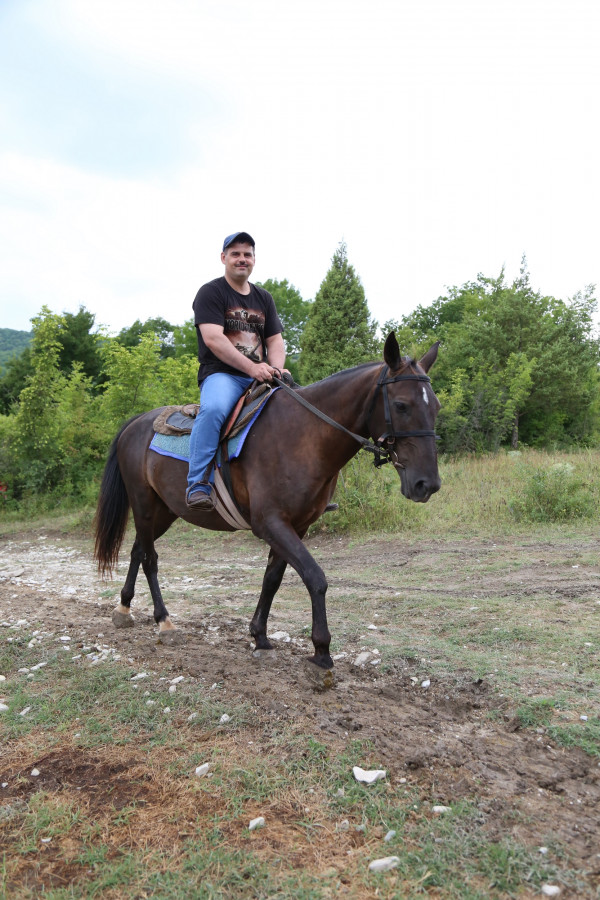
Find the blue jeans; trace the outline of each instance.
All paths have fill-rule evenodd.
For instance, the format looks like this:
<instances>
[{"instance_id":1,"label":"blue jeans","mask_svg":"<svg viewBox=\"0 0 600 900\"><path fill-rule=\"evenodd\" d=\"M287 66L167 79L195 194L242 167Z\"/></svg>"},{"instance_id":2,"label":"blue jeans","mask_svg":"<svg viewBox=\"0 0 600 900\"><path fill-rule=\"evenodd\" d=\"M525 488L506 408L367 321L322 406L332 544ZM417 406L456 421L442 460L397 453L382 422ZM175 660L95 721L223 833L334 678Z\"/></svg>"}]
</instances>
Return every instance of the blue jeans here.
<instances>
[{"instance_id":1,"label":"blue jeans","mask_svg":"<svg viewBox=\"0 0 600 900\"><path fill-rule=\"evenodd\" d=\"M200 482L214 482L214 472L212 468L208 478L206 471L216 454L220 433L238 399L252 382L250 377L221 373L216 373L207 377L202 383L201 388L200 409L193 426L190 441L190 455L188 477L188 491ZM204 491L209 492L209 488L205 486Z\"/></svg>"}]
</instances>

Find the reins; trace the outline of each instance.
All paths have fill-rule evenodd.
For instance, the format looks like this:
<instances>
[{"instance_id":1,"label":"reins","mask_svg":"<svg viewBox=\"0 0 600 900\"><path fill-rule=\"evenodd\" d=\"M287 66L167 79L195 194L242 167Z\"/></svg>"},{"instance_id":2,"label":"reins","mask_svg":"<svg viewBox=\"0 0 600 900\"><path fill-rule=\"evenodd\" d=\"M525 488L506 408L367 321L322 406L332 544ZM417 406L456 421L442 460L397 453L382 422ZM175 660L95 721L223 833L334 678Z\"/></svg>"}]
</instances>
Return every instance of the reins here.
<instances>
[{"instance_id":1,"label":"reins","mask_svg":"<svg viewBox=\"0 0 600 900\"><path fill-rule=\"evenodd\" d=\"M426 375L408 374L386 378L389 367L385 364L381 370L367 417L367 423L372 415L379 391L382 390L384 399L384 412L387 430L377 441L373 442L351 431L312 405L280 378L274 375L272 380L282 388L299 403L323 421L343 432L359 443L362 449L374 454L374 465L378 468L388 462L392 462L393 445L398 438L419 437L432 437L436 440L441 439L434 431L422 430L397 432L393 430L387 385L393 383L404 380L414 380L424 382L430 382L430 378ZM402 466L397 460L393 465ZM384 441L388 446L384 447Z\"/></svg>"}]
</instances>

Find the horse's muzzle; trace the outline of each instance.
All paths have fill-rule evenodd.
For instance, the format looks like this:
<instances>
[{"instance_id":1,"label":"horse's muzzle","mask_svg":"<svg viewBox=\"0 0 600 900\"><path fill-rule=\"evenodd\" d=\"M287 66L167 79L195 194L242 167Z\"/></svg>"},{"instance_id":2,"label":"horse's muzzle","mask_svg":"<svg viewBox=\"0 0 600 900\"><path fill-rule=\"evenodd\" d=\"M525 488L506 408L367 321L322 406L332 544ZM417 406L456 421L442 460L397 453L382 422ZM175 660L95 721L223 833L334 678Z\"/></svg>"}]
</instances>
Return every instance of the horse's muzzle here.
<instances>
[{"instance_id":1,"label":"horse's muzzle","mask_svg":"<svg viewBox=\"0 0 600 900\"><path fill-rule=\"evenodd\" d=\"M405 469L397 468L401 482L401 489L404 496L415 502L426 503L434 493L440 490L441 484L441 479L437 473L428 477L422 475L414 480Z\"/></svg>"}]
</instances>

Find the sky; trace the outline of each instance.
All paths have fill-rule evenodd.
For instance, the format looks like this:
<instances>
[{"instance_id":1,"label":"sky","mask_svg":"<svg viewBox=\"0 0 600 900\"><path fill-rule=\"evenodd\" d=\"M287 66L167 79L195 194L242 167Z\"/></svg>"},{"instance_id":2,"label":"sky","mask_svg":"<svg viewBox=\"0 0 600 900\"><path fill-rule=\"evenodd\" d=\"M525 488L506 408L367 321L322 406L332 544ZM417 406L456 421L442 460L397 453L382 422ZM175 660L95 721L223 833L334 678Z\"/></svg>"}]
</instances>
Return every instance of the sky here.
<instances>
[{"instance_id":1,"label":"sky","mask_svg":"<svg viewBox=\"0 0 600 900\"><path fill-rule=\"evenodd\" d=\"M589 0L284 0L0 0L0 327L26 330L44 304L57 313L85 307L96 315L96 324L113 333L139 319L161 316L176 326L192 316L192 301L201 284L224 273L219 254L225 235L247 230L256 240L256 266L251 280L288 279L307 300L314 298L341 240L364 287L371 314L379 323L399 318L479 275L516 277L525 254L533 289L566 300L600 278L599 179L600 3Z\"/></svg>"}]
</instances>

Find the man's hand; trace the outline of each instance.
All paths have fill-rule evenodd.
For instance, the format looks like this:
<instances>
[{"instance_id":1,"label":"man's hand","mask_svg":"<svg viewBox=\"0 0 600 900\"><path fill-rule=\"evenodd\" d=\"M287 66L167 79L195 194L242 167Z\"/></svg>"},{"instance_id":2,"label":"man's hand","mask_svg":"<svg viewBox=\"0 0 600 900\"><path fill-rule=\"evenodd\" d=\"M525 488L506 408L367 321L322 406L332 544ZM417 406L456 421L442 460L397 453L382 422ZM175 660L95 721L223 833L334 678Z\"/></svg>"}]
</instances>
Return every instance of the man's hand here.
<instances>
[{"instance_id":1,"label":"man's hand","mask_svg":"<svg viewBox=\"0 0 600 900\"><path fill-rule=\"evenodd\" d=\"M261 362L254 365L251 375L254 379L262 383L271 381L275 372L274 368L267 363Z\"/></svg>"}]
</instances>

